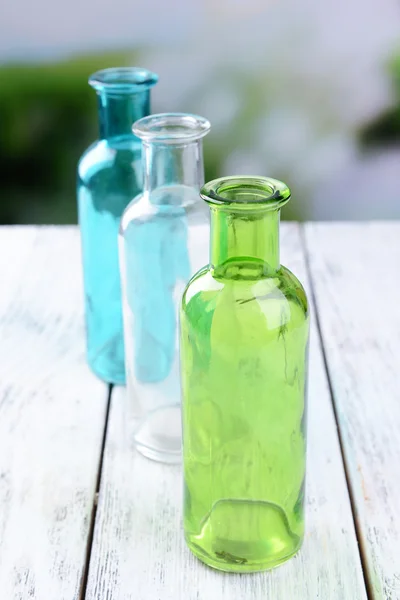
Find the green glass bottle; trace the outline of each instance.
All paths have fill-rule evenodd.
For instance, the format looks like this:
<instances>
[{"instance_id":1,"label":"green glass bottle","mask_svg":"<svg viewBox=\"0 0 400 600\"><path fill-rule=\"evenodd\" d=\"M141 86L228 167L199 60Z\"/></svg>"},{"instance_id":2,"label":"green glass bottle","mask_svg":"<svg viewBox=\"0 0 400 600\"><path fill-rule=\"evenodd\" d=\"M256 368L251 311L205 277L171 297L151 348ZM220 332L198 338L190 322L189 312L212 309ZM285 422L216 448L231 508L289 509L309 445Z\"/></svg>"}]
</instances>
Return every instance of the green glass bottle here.
<instances>
[{"instance_id":1,"label":"green glass bottle","mask_svg":"<svg viewBox=\"0 0 400 600\"><path fill-rule=\"evenodd\" d=\"M290 199L290 190L281 182L268 178L244 177L228 177L212 181L202 188L201 195L211 208L211 262L192 278L183 295L181 311L181 359L183 414L183 451L185 490L184 505L184 527L186 540L191 551L209 566L226 571L249 572L272 568L293 556L301 545L304 533L304 501L306 454L306 393L309 322L306 293L296 277L279 263L279 228L280 208Z\"/></svg>"}]
</instances>

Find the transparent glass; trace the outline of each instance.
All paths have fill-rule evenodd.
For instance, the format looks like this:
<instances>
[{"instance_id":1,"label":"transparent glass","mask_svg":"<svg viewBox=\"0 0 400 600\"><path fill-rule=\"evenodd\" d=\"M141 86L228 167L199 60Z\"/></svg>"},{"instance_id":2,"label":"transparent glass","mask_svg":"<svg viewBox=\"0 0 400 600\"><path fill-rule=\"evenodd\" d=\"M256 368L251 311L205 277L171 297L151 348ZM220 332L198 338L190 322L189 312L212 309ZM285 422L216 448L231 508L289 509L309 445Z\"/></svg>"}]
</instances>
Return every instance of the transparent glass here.
<instances>
[{"instance_id":1,"label":"transparent glass","mask_svg":"<svg viewBox=\"0 0 400 600\"><path fill-rule=\"evenodd\" d=\"M87 340L87 357L89 365L96 375L107 382L121 384L125 382L125 373L120 278L118 259L118 232L121 214L133 197L142 190L141 141L132 132L132 122L150 113L150 89L157 81L157 75L141 68L118 68L99 71L90 77L89 83L97 92L100 129L100 139L89 147L79 161L77 188L79 221L81 234Z\"/></svg>"},{"instance_id":2,"label":"transparent glass","mask_svg":"<svg viewBox=\"0 0 400 600\"><path fill-rule=\"evenodd\" d=\"M181 362L183 411L184 521L185 538L191 551L209 566L225 571L248 572L271 568L290 558L300 547L304 532L304 501L306 454L306 390L309 323L306 293L296 277L279 263L279 209L291 197L288 188L280 182L265 178L238 177L217 179L203 187L202 196L209 204L211 211L211 264L195 274L184 292L181 309Z\"/></svg>"},{"instance_id":3,"label":"transparent glass","mask_svg":"<svg viewBox=\"0 0 400 600\"><path fill-rule=\"evenodd\" d=\"M200 188L204 181L202 139L210 129L209 122L199 116L173 113L150 116L134 124L134 132L143 142L144 192L134 199L123 214L119 236L121 273L123 297L128 409L128 430L140 452L150 458L166 462L177 462L181 460L181 420L178 333L178 317L181 295L190 277L208 259L209 212L199 197Z\"/></svg>"}]
</instances>

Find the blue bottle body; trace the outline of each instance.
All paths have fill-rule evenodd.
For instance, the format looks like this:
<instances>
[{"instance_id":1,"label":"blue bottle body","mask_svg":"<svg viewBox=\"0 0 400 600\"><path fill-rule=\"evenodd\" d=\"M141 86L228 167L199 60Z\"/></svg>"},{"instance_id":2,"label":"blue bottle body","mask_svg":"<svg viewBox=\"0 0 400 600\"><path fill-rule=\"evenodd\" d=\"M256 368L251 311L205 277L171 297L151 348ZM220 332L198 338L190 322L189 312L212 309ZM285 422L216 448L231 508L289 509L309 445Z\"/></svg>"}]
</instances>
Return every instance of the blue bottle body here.
<instances>
[{"instance_id":1,"label":"blue bottle body","mask_svg":"<svg viewBox=\"0 0 400 600\"><path fill-rule=\"evenodd\" d=\"M121 215L131 200L141 189L141 149L139 141L126 141L111 145L103 139L91 147L81 158L78 169L78 210L81 235L85 298L85 309L87 340L87 359L91 368L99 377L107 382L121 384L125 382L125 373L122 316L120 280L118 260L118 232Z\"/></svg>"},{"instance_id":2,"label":"blue bottle body","mask_svg":"<svg viewBox=\"0 0 400 600\"><path fill-rule=\"evenodd\" d=\"M98 93L100 128L100 139L87 149L78 163L78 211L81 236L87 342L87 359L92 372L108 383L125 384L125 369L120 278L118 252L118 232L121 216L126 207L142 190L141 141L133 135L131 128L134 121L149 113L149 89L156 81L156 76L149 74L149 78L136 82L137 73L150 73L140 69L110 69L94 75L91 83ZM121 71L124 77L121 82Z\"/></svg>"}]
</instances>

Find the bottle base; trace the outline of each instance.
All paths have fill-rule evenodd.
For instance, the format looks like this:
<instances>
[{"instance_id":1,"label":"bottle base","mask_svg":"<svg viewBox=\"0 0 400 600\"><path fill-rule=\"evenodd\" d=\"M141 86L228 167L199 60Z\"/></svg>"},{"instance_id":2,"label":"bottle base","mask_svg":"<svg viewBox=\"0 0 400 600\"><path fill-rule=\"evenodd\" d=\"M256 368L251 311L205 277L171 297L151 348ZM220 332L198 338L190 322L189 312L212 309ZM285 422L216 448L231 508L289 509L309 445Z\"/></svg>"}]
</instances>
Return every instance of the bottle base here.
<instances>
[{"instance_id":1,"label":"bottle base","mask_svg":"<svg viewBox=\"0 0 400 600\"><path fill-rule=\"evenodd\" d=\"M158 462L169 464L180 464L182 461L181 451L177 452L179 453L162 451L140 444L136 443L135 445L138 452L147 458L152 460Z\"/></svg>"},{"instance_id":2,"label":"bottle base","mask_svg":"<svg viewBox=\"0 0 400 600\"><path fill-rule=\"evenodd\" d=\"M126 385L125 369L112 369L108 366L104 364L104 360L93 361L88 358L88 364L92 372L100 379L106 383L110 384L121 385Z\"/></svg>"},{"instance_id":3,"label":"bottle base","mask_svg":"<svg viewBox=\"0 0 400 600\"><path fill-rule=\"evenodd\" d=\"M215 569L228 572L248 573L272 569L287 561L297 553L302 543L302 537L293 533L290 529L287 517L283 509L276 504L264 501L260 501L224 499L216 502L205 520L199 533L195 535L186 533L186 542L189 548L196 557L209 566Z\"/></svg>"},{"instance_id":4,"label":"bottle base","mask_svg":"<svg viewBox=\"0 0 400 600\"><path fill-rule=\"evenodd\" d=\"M149 413L134 436L134 442L137 449L144 456L155 461L173 464L181 463L182 459L181 420L181 414L180 405L173 405L171 406L161 407Z\"/></svg>"},{"instance_id":5,"label":"bottle base","mask_svg":"<svg viewBox=\"0 0 400 600\"><path fill-rule=\"evenodd\" d=\"M253 573L271 570L280 566L295 556L300 549L302 544L302 539L299 543L290 553L277 559L270 559L266 561L243 563L240 558L232 557L228 554L223 552L220 553L220 557L208 555L199 547L195 544L190 543L186 538L186 541L188 547L194 556L209 567L218 571L236 573Z\"/></svg>"}]
</instances>

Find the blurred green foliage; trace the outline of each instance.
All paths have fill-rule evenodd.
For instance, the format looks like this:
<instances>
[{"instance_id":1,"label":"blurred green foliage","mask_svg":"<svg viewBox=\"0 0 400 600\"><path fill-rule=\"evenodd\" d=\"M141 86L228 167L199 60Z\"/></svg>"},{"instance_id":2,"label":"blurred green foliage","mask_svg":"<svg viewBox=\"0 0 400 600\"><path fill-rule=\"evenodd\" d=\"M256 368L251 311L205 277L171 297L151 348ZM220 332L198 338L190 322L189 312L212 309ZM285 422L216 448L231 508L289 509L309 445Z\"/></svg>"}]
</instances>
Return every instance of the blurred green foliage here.
<instances>
[{"instance_id":1,"label":"blurred green foliage","mask_svg":"<svg viewBox=\"0 0 400 600\"><path fill-rule=\"evenodd\" d=\"M397 54L390 62L388 68L389 73L392 83L395 101L393 106L382 114L375 120L367 125L360 133L360 138L361 146L367 149L371 147L376 147L394 145L398 145L400 141L400 54Z\"/></svg>"},{"instance_id":2,"label":"blurred green foliage","mask_svg":"<svg viewBox=\"0 0 400 600\"><path fill-rule=\"evenodd\" d=\"M0 171L1 183L0 224L25 223L76 223L76 206L75 187L77 162L84 149L97 137L97 111L95 95L87 83L89 74L101 68L126 64L134 58L132 52L113 54L88 56L54 64L28 65L8 65L0 67Z\"/></svg>"},{"instance_id":3,"label":"blurred green foliage","mask_svg":"<svg viewBox=\"0 0 400 600\"><path fill-rule=\"evenodd\" d=\"M61 62L45 64L13 64L0 66L0 171L1 181L0 224L27 223L75 223L77 218L75 187L77 162L84 149L97 138L97 109L95 95L87 83L88 76L98 69L135 63L139 53L128 50L115 53L89 55ZM230 72L225 69L218 75L225 78L228 89L240 96L240 109L233 126L205 139L205 163L206 181L225 174L224 169L226 151L240 145L241 150L252 149L254 132L251 126L255 116L265 113L265 95L264 82L242 73ZM359 131L360 146L365 149L399 143L400 137L400 53L389 64L389 73L392 80L395 98L395 105ZM284 212L283 218L304 219L304 205L300 202L292 202ZM277 173L276 175L291 184L290 173ZM192 98L186 98L186 104L196 106L195 98L197 90ZM245 89L247 93L240 95L240 89Z\"/></svg>"},{"instance_id":4,"label":"blurred green foliage","mask_svg":"<svg viewBox=\"0 0 400 600\"><path fill-rule=\"evenodd\" d=\"M53 224L73 223L77 221L75 188L76 180L76 167L80 156L87 146L98 137L96 96L87 83L89 75L98 69L135 63L137 56L131 50L124 52L86 56L58 63L44 64L7 65L0 67L0 112L2 119L0 130L0 165L1 183L0 224L26 223ZM222 134L205 140L205 165L206 181L223 175L226 149L236 147L239 139L242 148L252 147L252 131L249 125L256 114L262 114L265 109L263 83L243 73L240 77L225 70L222 74L231 85L234 81L243 88L243 81L246 81L246 93L242 99L240 113L235 120L235 127L230 127ZM297 212L284 214L285 218L301 218L297 205ZM189 107L195 100L188 98Z\"/></svg>"}]
</instances>

